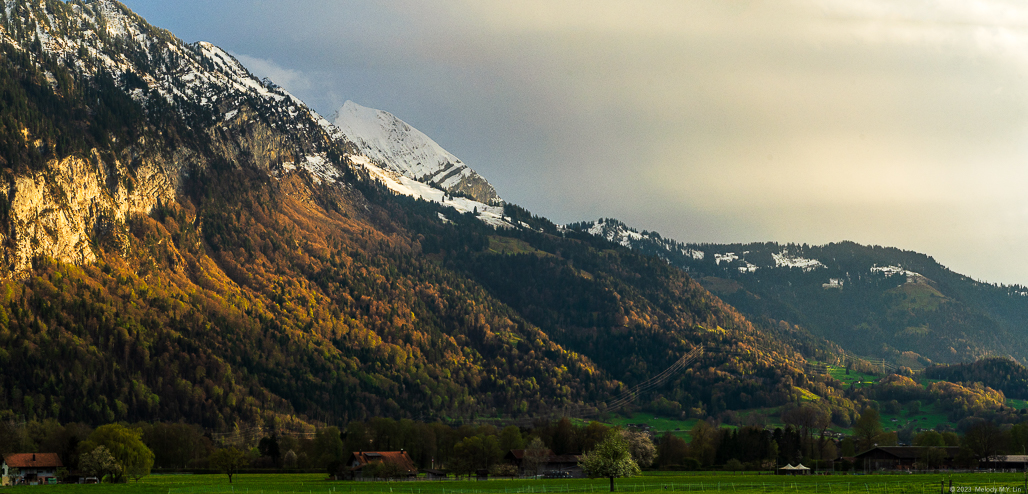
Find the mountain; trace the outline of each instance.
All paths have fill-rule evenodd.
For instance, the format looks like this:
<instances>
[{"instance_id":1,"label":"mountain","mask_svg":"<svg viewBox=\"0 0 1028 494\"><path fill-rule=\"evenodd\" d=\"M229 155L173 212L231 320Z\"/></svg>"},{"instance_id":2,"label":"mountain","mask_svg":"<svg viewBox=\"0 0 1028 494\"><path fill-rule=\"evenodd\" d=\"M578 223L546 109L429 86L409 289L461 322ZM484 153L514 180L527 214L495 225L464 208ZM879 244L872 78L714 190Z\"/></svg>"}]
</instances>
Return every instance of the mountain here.
<instances>
[{"instance_id":1,"label":"mountain","mask_svg":"<svg viewBox=\"0 0 1028 494\"><path fill-rule=\"evenodd\" d=\"M1028 287L987 284L953 272L928 256L899 249L843 242L820 246L768 243L738 244L686 244L667 239L654 232L639 232L615 220L599 220L569 226L647 254L657 256L687 271L704 286L754 320L782 321L808 329L812 334L838 344L852 354L884 359L895 365L919 368L935 363L960 363L998 354L1028 363L1025 329L1028 325Z\"/></svg>"},{"instance_id":2,"label":"mountain","mask_svg":"<svg viewBox=\"0 0 1028 494\"><path fill-rule=\"evenodd\" d=\"M14 416L90 422L182 420L218 430L269 423L296 429L375 416L437 419L570 413L590 417L621 405L657 403L666 409L701 417L754 406L776 406L818 394L843 411L852 409L839 384L825 377L803 375L804 356L837 351L796 328L752 322L678 269L587 233L564 229L513 204L500 203L456 161L400 121L376 113L361 129L400 140L355 140L272 82L258 80L226 52L208 43L188 44L149 24L116 1L5 0L0 15L0 260L0 420ZM424 169L411 165L417 150L446 159ZM361 154L369 142L386 146L393 154Z\"/></svg>"},{"instance_id":3,"label":"mountain","mask_svg":"<svg viewBox=\"0 0 1028 494\"><path fill-rule=\"evenodd\" d=\"M493 186L452 154L447 151L426 135L387 112L364 107L347 100L331 121L339 131L341 137L355 144L362 154L378 165L419 182L435 186L453 195L465 196L482 203L493 205L502 203Z\"/></svg>"}]
</instances>

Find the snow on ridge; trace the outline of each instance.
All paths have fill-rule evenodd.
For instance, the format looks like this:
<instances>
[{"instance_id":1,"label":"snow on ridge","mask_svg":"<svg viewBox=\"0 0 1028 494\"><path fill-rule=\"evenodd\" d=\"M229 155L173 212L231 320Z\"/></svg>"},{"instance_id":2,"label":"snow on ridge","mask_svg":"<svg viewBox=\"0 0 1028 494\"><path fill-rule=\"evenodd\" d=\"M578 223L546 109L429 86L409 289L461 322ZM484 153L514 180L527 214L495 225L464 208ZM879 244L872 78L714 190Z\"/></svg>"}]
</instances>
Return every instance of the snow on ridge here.
<instances>
[{"instance_id":1,"label":"snow on ridge","mask_svg":"<svg viewBox=\"0 0 1028 494\"><path fill-rule=\"evenodd\" d=\"M347 100L332 118L330 134L343 138L357 145L361 152L379 166L395 171L420 182L437 184L445 190L459 185L464 179L478 175L459 159L425 134L388 112L365 107Z\"/></svg>"},{"instance_id":2,"label":"snow on ridge","mask_svg":"<svg viewBox=\"0 0 1028 494\"><path fill-rule=\"evenodd\" d=\"M909 283L927 282L932 281L919 273L907 270L899 266L882 266L874 265L871 269L871 273L883 273L888 277L899 274L900 275L904 275Z\"/></svg>"},{"instance_id":3,"label":"snow on ridge","mask_svg":"<svg viewBox=\"0 0 1028 494\"><path fill-rule=\"evenodd\" d=\"M772 255L777 267L799 268L805 272L809 272L821 268L827 267L819 261L812 259L808 259L798 256L789 255L788 251L785 250L780 253L772 254Z\"/></svg>"},{"instance_id":4,"label":"snow on ridge","mask_svg":"<svg viewBox=\"0 0 1028 494\"><path fill-rule=\"evenodd\" d=\"M747 261L743 260L744 266L737 267L740 273L752 273L758 271L759 267Z\"/></svg>"},{"instance_id":5,"label":"snow on ridge","mask_svg":"<svg viewBox=\"0 0 1028 494\"><path fill-rule=\"evenodd\" d=\"M683 255L691 257L696 260L703 260L705 257L705 253L702 251L694 249L682 249L681 251Z\"/></svg>"},{"instance_id":6,"label":"snow on ridge","mask_svg":"<svg viewBox=\"0 0 1028 494\"><path fill-rule=\"evenodd\" d=\"M721 254L715 253L714 256L716 265L720 265L723 262L730 263L734 261L739 259L739 256L732 252Z\"/></svg>"},{"instance_id":7,"label":"snow on ridge","mask_svg":"<svg viewBox=\"0 0 1028 494\"><path fill-rule=\"evenodd\" d=\"M609 241L625 247L631 247L631 242L649 239L649 236L641 234L621 225L609 223L604 221L597 221L594 225L587 230L589 234L606 238Z\"/></svg>"},{"instance_id":8,"label":"snow on ridge","mask_svg":"<svg viewBox=\"0 0 1028 494\"><path fill-rule=\"evenodd\" d=\"M431 177L444 168L465 168L462 162L455 156L445 150L429 137L393 115L387 112L362 106L347 100L333 118L334 125L350 140L361 146L362 152L367 157L411 178L420 179Z\"/></svg>"},{"instance_id":9,"label":"snow on ridge","mask_svg":"<svg viewBox=\"0 0 1028 494\"><path fill-rule=\"evenodd\" d=\"M350 162L368 171L372 178L380 182L395 193L422 199L450 207L461 213L477 213L478 219L495 228L513 228L515 227L503 217L504 207L489 205L463 197L455 197L442 190L418 181L392 170L388 170L379 166L366 156L360 155L349 155Z\"/></svg>"},{"instance_id":10,"label":"snow on ridge","mask_svg":"<svg viewBox=\"0 0 1028 494\"><path fill-rule=\"evenodd\" d=\"M106 0L102 0L93 4L98 7L102 16L106 22L107 31L110 36L119 37L133 37L139 34L135 28L135 23L130 20L119 7Z\"/></svg>"}]
</instances>

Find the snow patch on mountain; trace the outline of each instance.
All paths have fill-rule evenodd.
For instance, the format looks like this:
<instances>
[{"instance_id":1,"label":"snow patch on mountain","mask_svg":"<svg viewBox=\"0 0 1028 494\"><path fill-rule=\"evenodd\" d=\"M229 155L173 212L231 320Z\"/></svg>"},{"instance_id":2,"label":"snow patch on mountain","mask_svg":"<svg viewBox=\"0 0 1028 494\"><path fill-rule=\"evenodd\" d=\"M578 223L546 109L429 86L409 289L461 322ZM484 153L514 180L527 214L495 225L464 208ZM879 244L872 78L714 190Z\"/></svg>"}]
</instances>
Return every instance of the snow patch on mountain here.
<instances>
[{"instance_id":1,"label":"snow patch on mountain","mask_svg":"<svg viewBox=\"0 0 1028 494\"><path fill-rule=\"evenodd\" d=\"M738 267L739 273L752 273L758 271L759 267L747 261L743 261L744 265Z\"/></svg>"},{"instance_id":2,"label":"snow patch on mountain","mask_svg":"<svg viewBox=\"0 0 1028 494\"><path fill-rule=\"evenodd\" d=\"M826 266L818 260L808 259L798 256L790 255L787 250L780 253L772 254L774 260L777 267L797 268L801 269L805 272L809 272L821 268L825 268Z\"/></svg>"},{"instance_id":3,"label":"snow patch on mountain","mask_svg":"<svg viewBox=\"0 0 1028 494\"><path fill-rule=\"evenodd\" d=\"M361 155L350 155L349 160L355 165L363 168L376 180L395 193L430 201L455 209L459 213L469 213L476 214L478 218L485 223L496 228L514 228L515 226L505 219L503 213L505 209L501 206L490 205L467 198L451 196L449 193L391 170L385 169L373 162L368 157Z\"/></svg>"},{"instance_id":4,"label":"snow patch on mountain","mask_svg":"<svg viewBox=\"0 0 1028 494\"><path fill-rule=\"evenodd\" d=\"M876 265L871 268L871 273L882 273L889 277L896 275L904 275L909 283L927 282L932 281L919 273L907 270L899 266L878 266Z\"/></svg>"},{"instance_id":5,"label":"snow patch on mountain","mask_svg":"<svg viewBox=\"0 0 1028 494\"><path fill-rule=\"evenodd\" d=\"M288 172L294 171L298 169L303 169L310 173L313 180L316 184L320 184L325 181L332 183L342 180L342 176L336 167L323 154L305 156L303 160L298 164L293 162L287 162L282 164L283 171Z\"/></svg>"},{"instance_id":6,"label":"snow patch on mountain","mask_svg":"<svg viewBox=\"0 0 1028 494\"><path fill-rule=\"evenodd\" d=\"M716 253L714 255L716 265L720 265L723 262L730 263L735 261L739 259L739 256L734 253L730 252L722 254Z\"/></svg>"},{"instance_id":7,"label":"snow patch on mountain","mask_svg":"<svg viewBox=\"0 0 1028 494\"><path fill-rule=\"evenodd\" d=\"M365 107L347 100L332 119L333 127L330 132L355 144L365 156L380 167L393 171L420 182L435 185L448 192L471 196L481 202L501 202L492 186L455 156L447 151L426 135L388 112Z\"/></svg>"},{"instance_id":8,"label":"snow patch on mountain","mask_svg":"<svg viewBox=\"0 0 1028 494\"><path fill-rule=\"evenodd\" d=\"M626 247L631 247L631 242L650 238L649 237L616 224L607 222L600 220L587 230L591 235L603 237L610 241Z\"/></svg>"}]
</instances>

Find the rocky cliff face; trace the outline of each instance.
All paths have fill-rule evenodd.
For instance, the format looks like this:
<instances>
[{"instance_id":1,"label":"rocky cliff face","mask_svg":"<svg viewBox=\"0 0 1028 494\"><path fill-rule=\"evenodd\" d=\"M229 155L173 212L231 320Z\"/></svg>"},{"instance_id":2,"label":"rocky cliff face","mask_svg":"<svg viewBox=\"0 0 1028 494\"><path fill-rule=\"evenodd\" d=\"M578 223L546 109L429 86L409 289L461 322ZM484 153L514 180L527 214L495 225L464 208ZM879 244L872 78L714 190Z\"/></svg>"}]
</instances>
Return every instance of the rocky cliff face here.
<instances>
[{"instance_id":1,"label":"rocky cliff face","mask_svg":"<svg viewBox=\"0 0 1028 494\"><path fill-rule=\"evenodd\" d=\"M186 44L164 31L151 26L117 2L106 0L64 2L45 0L36 2L8 1L4 4L6 19L0 27L0 42L21 59L19 65L12 59L5 60L16 73L38 72L21 83L38 86L34 91L50 92L51 100L82 98L82 121L66 124L55 132L86 140L69 154L54 153L56 136L33 136L24 122L11 122L21 128L23 153L5 160L3 171L7 184L0 193L5 213L0 239L3 276L17 275L31 269L35 258L49 258L72 263L94 262L102 243L110 247L123 241L125 220L135 214L150 214L156 205L175 201L188 174L213 165L252 169L270 176L302 172L306 164L317 163L317 170L307 170L320 184L321 176L340 177L346 174L344 154L353 151L343 139L327 135L328 122L284 90L256 79L230 55L208 43ZM74 136L77 127L88 127L103 109L82 94L108 76L114 86L100 89L121 91L146 113L123 130L131 139ZM27 168L19 157L38 155L41 163ZM45 106L29 96L26 107ZM124 114L139 110L115 108Z\"/></svg>"},{"instance_id":2,"label":"rocky cliff face","mask_svg":"<svg viewBox=\"0 0 1028 494\"><path fill-rule=\"evenodd\" d=\"M7 192L5 199L9 203L10 227L6 233L14 249L6 253L8 272L17 273L31 269L33 259L42 256L70 263L93 262L96 258L95 241L108 236L119 237L119 225L123 224L127 216L135 213L148 214L159 201L168 202L174 198L178 177L177 173L168 173L165 168L175 163L144 162L132 170L121 160L104 162L96 155L86 158L73 156L50 162L45 170L15 177L13 186ZM0 241L6 240L1 233Z\"/></svg>"}]
</instances>

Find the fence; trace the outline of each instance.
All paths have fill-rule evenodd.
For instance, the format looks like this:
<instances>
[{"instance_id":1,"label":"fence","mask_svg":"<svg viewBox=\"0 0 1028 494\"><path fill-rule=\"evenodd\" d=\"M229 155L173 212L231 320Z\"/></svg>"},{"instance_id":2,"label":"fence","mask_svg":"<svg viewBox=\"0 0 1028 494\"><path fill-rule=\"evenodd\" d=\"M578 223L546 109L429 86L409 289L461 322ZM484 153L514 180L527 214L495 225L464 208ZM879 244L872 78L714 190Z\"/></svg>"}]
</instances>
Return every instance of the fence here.
<instances>
[{"instance_id":1,"label":"fence","mask_svg":"<svg viewBox=\"0 0 1028 494\"><path fill-rule=\"evenodd\" d=\"M840 494L926 494L938 492L952 492L946 483L917 481L907 482L822 482L788 481L755 483L721 482L668 483L619 481L616 485L616 492L687 492L710 493L764 493L768 494L785 493ZM534 494L589 493L609 492L609 486L603 482L584 484L545 484L503 488L438 488L408 487L400 483L383 483L378 489L343 485L331 488L280 490L233 489L229 486L210 486L169 489L169 494L390 494ZM1023 483L1017 482L981 482L955 490L958 492L1024 493Z\"/></svg>"}]
</instances>

